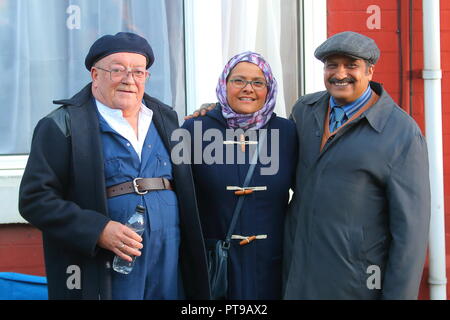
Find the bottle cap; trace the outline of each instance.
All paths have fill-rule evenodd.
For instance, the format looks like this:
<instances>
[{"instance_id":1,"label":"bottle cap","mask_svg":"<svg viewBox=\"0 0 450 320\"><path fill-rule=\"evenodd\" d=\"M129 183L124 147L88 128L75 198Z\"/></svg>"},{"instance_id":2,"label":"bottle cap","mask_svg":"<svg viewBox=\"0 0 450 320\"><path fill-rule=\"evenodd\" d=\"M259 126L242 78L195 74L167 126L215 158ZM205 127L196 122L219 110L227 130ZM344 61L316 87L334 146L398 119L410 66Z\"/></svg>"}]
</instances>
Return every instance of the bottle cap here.
<instances>
[{"instance_id":1,"label":"bottle cap","mask_svg":"<svg viewBox=\"0 0 450 320\"><path fill-rule=\"evenodd\" d=\"M145 207L141 206L142 205L138 205L137 204L136 209L135 211L139 213L143 213L141 214L145 213L145 209L146 211Z\"/></svg>"}]
</instances>

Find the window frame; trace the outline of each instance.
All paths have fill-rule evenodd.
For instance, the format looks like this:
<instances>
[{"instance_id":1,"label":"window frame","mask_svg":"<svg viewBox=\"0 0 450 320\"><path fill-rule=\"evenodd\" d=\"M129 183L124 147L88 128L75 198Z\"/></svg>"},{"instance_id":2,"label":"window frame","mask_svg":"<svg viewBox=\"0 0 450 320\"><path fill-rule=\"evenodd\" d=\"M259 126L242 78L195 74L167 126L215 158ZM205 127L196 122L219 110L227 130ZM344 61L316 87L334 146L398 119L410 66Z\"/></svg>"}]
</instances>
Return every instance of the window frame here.
<instances>
[{"instance_id":1,"label":"window frame","mask_svg":"<svg viewBox=\"0 0 450 320\"><path fill-rule=\"evenodd\" d=\"M28 160L28 154L25 155L0 155L0 177L4 174L8 174L8 172L13 175L22 172L22 174Z\"/></svg>"}]
</instances>

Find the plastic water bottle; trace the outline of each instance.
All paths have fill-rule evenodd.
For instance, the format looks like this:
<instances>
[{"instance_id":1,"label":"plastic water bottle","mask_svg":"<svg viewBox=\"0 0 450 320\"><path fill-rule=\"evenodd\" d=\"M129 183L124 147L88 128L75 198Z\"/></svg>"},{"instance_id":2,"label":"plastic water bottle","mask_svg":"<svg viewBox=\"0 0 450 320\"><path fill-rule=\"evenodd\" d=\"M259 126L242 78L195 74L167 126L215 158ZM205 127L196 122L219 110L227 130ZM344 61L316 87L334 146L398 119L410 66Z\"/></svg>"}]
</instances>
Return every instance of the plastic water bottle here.
<instances>
[{"instance_id":1,"label":"plastic water bottle","mask_svg":"<svg viewBox=\"0 0 450 320\"><path fill-rule=\"evenodd\" d=\"M125 225L134 231L141 236L144 231L144 217L145 209L142 205L138 205L135 210L135 212L129 219ZM136 257L137 256L132 256L132 261L130 262L121 258L116 255L113 261L113 270L120 273L124 274L128 274L132 271Z\"/></svg>"}]
</instances>

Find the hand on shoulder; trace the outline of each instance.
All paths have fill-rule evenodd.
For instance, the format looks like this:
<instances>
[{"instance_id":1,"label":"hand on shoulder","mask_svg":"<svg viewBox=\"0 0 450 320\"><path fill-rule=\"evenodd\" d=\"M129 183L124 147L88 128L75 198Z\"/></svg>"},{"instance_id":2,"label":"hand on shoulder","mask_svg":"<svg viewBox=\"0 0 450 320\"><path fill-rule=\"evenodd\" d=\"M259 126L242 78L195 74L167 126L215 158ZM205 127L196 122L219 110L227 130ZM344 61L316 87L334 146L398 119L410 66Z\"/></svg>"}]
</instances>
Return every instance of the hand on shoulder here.
<instances>
[{"instance_id":1,"label":"hand on shoulder","mask_svg":"<svg viewBox=\"0 0 450 320\"><path fill-rule=\"evenodd\" d=\"M184 119L185 120L191 119L192 118L196 118L200 116L205 116L207 112L208 112L214 109L216 105L216 103L205 103L201 105L200 108L195 111L190 115L185 116Z\"/></svg>"}]
</instances>

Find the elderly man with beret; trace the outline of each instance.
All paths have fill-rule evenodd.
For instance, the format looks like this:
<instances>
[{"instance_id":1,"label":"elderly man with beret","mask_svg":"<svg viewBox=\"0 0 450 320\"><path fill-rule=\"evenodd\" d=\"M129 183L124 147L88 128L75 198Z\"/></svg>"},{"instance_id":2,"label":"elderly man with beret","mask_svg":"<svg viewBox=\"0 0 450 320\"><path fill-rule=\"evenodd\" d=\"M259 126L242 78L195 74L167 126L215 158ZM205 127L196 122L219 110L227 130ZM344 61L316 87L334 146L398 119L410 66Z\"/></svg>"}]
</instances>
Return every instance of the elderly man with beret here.
<instances>
[{"instance_id":1,"label":"elderly man with beret","mask_svg":"<svg viewBox=\"0 0 450 320\"><path fill-rule=\"evenodd\" d=\"M371 81L380 52L374 41L366 36L353 32L344 32L332 36L316 49L315 56L324 63L324 80L327 91L309 94L300 98L294 107L291 117L296 124L299 140L299 160L297 171L296 192L290 206L285 226L284 299L417 299L426 252L429 228L430 206L430 191L426 142L414 120L397 105L379 83Z\"/></svg>"},{"instance_id":2,"label":"elderly man with beret","mask_svg":"<svg viewBox=\"0 0 450 320\"><path fill-rule=\"evenodd\" d=\"M144 92L149 74L148 70L154 61L153 51L145 39L133 33L121 32L115 35L104 35L93 44L85 60L85 66L91 74L92 82L70 99L53 102L62 106L38 122L34 132L29 159L21 182L19 206L22 216L42 231L43 236L49 299L209 299L208 273L191 172L189 165L173 165L170 158L171 144L169 137L178 126L178 117L172 109ZM146 208L144 233L140 236L125 225L138 204ZM112 271L112 262L115 255L127 260L137 255L133 270L127 275Z\"/></svg>"}]
</instances>

